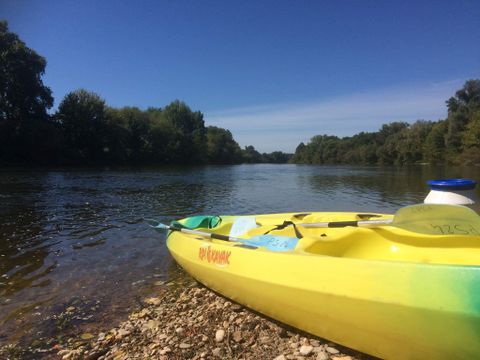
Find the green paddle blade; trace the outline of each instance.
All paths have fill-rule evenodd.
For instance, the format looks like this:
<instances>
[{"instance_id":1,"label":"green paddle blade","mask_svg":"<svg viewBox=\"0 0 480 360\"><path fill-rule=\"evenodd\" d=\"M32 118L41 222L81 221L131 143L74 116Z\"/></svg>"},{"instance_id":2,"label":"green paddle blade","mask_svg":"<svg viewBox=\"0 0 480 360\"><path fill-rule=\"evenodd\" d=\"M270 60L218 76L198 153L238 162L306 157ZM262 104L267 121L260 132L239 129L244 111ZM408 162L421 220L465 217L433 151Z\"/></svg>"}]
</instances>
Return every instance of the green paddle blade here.
<instances>
[{"instance_id":1,"label":"green paddle blade","mask_svg":"<svg viewBox=\"0 0 480 360\"><path fill-rule=\"evenodd\" d=\"M222 219L218 216L203 216L194 216L183 219L181 222L176 221L172 221L171 225L180 228L195 229L199 228L203 228L210 229L215 227L221 223Z\"/></svg>"},{"instance_id":2,"label":"green paddle blade","mask_svg":"<svg viewBox=\"0 0 480 360\"><path fill-rule=\"evenodd\" d=\"M418 233L436 235L461 235L480 236L480 217L476 212L469 208L458 205L436 204L418 204L399 209L396 213L393 220L392 225L399 228Z\"/></svg>"}]
</instances>

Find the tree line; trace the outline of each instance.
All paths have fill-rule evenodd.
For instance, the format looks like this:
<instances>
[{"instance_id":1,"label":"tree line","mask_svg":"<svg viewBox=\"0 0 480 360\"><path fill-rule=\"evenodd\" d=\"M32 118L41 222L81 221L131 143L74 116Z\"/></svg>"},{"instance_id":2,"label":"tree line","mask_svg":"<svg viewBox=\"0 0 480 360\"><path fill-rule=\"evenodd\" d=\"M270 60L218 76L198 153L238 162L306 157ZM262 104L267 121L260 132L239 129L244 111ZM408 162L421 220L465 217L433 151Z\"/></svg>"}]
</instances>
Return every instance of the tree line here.
<instances>
[{"instance_id":1,"label":"tree line","mask_svg":"<svg viewBox=\"0 0 480 360\"><path fill-rule=\"evenodd\" d=\"M219 127L205 125L203 114L198 111L193 111L183 102L177 100L164 107L151 107L145 110L134 107L113 108L109 106L99 95L84 89L79 89L66 94L54 114L48 113L54 102L51 90L43 83L42 78L45 72L46 60L29 47L14 33L10 32L6 21L0 21L0 163L6 164L81 165L104 164L234 164L238 163L287 162L291 155L279 152L261 154L252 145L242 149L234 139L230 131Z\"/></svg>"},{"instance_id":2,"label":"tree line","mask_svg":"<svg viewBox=\"0 0 480 360\"><path fill-rule=\"evenodd\" d=\"M353 136L340 138L336 136L324 135L313 136L308 144L300 143L297 147L291 161L295 163L316 164L409 164L419 163L468 165L473 164L480 164L480 79L466 81L462 88L446 101L448 115L446 119L435 121L419 120L412 124L404 122L395 122L383 125L378 132L361 132Z\"/></svg>"},{"instance_id":3,"label":"tree line","mask_svg":"<svg viewBox=\"0 0 480 360\"><path fill-rule=\"evenodd\" d=\"M448 115L446 119L438 121L420 120L412 124L397 122L383 125L378 132L362 132L350 137L340 137L329 135L316 135L307 144L299 143L293 156L279 151L261 154L252 146L240 147L229 130L213 126L206 126L202 112L192 110L183 102L177 100L164 107L151 107L145 110L134 107L113 108L109 106L98 94L82 89L72 91L64 97L55 113L48 113L54 102L51 90L43 83L42 78L45 72L46 60L29 47L14 33L10 32L6 21L0 21L0 164L78 165L107 164L203 164L272 163L338 164L406 164L417 163L480 164L480 80L469 80L447 101Z\"/></svg>"}]
</instances>

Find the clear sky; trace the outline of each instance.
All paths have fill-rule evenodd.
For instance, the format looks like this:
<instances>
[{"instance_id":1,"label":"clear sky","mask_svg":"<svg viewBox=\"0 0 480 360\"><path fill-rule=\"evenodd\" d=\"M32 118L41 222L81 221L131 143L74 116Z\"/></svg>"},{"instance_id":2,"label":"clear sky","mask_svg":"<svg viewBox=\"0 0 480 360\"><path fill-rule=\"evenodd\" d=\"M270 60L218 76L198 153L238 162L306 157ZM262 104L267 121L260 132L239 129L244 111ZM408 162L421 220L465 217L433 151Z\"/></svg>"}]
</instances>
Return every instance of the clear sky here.
<instances>
[{"instance_id":1,"label":"clear sky","mask_svg":"<svg viewBox=\"0 0 480 360\"><path fill-rule=\"evenodd\" d=\"M376 131L384 123L399 120L412 122L418 119L437 120L446 116L445 102L467 79L480 77L480 0L425 1L292 1L224 1L201 1L27 0L0 0L0 18L8 20L11 31L16 32L28 45L48 60L44 83L52 89L57 106L65 94L80 87L99 93L111 106L163 107L175 99L184 100L192 109L204 112L206 124L229 128L241 146L253 144L259 151L279 150L293 152L298 144L318 134L346 136L362 131Z\"/></svg>"}]
</instances>

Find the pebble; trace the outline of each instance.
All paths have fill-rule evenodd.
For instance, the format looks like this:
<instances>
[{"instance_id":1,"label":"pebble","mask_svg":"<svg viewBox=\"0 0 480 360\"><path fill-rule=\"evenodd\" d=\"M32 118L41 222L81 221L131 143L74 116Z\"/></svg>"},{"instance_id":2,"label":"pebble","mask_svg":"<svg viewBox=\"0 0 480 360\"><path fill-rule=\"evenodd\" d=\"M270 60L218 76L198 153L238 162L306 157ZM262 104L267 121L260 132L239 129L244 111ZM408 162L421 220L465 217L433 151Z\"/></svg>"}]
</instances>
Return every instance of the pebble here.
<instances>
[{"instance_id":1,"label":"pebble","mask_svg":"<svg viewBox=\"0 0 480 360\"><path fill-rule=\"evenodd\" d=\"M309 345L302 345L299 351L301 355L306 356L310 355L311 354L313 350L313 346Z\"/></svg>"},{"instance_id":2,"label":"pebble","mask_svg":"<svg viewBox=\"0 0 480 360\"><path fill-rule=\"evenodd\" d=\"M271 321L198 285L188 285L183 289L177 286L166 290L161 296L144 299L144 308L130 315L128 319L116 328L98 334L87 341L81 339L81 335L76 338L66 338L54 351L59 351L58 356L67 360L87 359L92 360L156 359L165 360L172 358L188 358L193 360L214 359L222 360L235 358L244 360L251 359L292 360L328 360L331 356L337 360L358 360L357 356L344 356L335 348L336 344L311 336L300 335L293 329ZM366 355L362 355L362 360L373 360ZM5 358L2 352L0 347L0 358Z\"/></svg>"},{"instance_id":3,"label":"pebble","mask_svg":"<svg viewBox=\"0 0 480 360\"><path fill-rule=\"evenodd\" d=\"M239 331L235 331L232 336L233 340L237 342L241 342L242 340L242 333Z\"/></svg>"},{"instance_id":4,"label":"pebble","mask_svg":"<svg viewBox=\"0 0 480 360\"><path fill-rule=\"evenodd\" d=\"M151 330L159 327L160 326L160 322L156 320L149 320L145 325L146 328L151 329Z\"/></svg>"},{"instance_id":5,"label":"pebble","mask_svg":"<svg viewBox=\"0 0 480 360\"><path fill-rule=\"evenodd\" d=\"M171 350L168 346L166 347L164 347L161 351L160 349L160 353L159 351L160 355L164 355L171 352Z\"/></svg>"},{"instance_id":6,"label":"pebble","mask_svg":"<svg viewBox=\"0 0 480 360\"><path fill-rule=\"evenodd\" d=\"M213 348L212 353L213 355L219 357L221 356L221 348L218 348L218 347L214 349Z\"/></svg>"},{"instance_id":7,"label":"pebble","mask_svg":"<svg viewBox=\"0 0 480 360\"><path fill-rule=\"evenodd\" d=\"M220 329L216 331L215 337L215 341L218 342L222 342L224 338L225 334L225 331L222 329Z\"/></svg>"},{"instance_id":8,"label":"pebble","mask_svg":"<svg viewBox=\"0 0 480 360\"><path fill-rule=\"evenodd\" d=\"M145 300L146 305L147 304L157 306L161 303L161 299L154 297L152 297Z\"/></svg>"},{"instance_id":9,"label":"pebble","mask_svg":"<svg viewBox=\"0 0 480 360\"><path fill-rule=\"evenodd\" d=\"M83 340L89 340L95 337L94 336L94 335L90 333L84 333L79 337Z\"/></svg>"},{"instance_id":10,"label":"pebble","mask_svg":"<svg viewBox=\"0 0 480 360\"><path fill-rule=\"evenodd\" d=\"M330 358L328 354L324 351L321 351L317 354L316 359L317 360L328 360Z\"/></svg>"},{"instance_id":11,"label":"pebble","mask_svg":"<svg viewBox=\"0 0 480 360\"><path fill-rule=\"evenodd\" d=\"M339 352L340 351L332 347L328 346L327 348L326 346L326 351L331 354L338 354Z\"/></svg>"},{"instance_id":12,"label":"pebble","mask_svg":"<svg viewBox=\"0 0 480 360\"><path fill-rule=\"evenodd\" d=\"M120 328L117 332L117 338L121 339L129 335L130 335L130 331Z\"/></svg>"}]
</instances>

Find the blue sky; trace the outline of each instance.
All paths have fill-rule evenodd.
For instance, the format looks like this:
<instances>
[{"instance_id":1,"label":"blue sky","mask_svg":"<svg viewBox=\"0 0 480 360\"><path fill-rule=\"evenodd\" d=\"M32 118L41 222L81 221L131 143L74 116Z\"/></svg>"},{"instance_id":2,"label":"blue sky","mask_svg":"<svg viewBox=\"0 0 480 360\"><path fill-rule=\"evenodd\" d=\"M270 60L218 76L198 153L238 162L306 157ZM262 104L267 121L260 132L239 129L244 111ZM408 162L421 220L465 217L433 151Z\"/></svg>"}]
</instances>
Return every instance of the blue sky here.
<instances>
[{"instance_id":1,"label":"blue sky","mask_svg":"<svg viewBox=\"0 0 480 360\"><path fill-rule=\"evenodd\" d=\"M53 91L57 106L65 94L80 87L99 93L111 106L163 107L174 99L184 100L192 109L204 112L206 124L229 128L241 146L253 144L260 151L279 150L293 152L298 144L318 134L346 136L362 131L376 131L384 123L399 120L412 122L418 119L437 120L446 116L445 102L467 79L480 77L480 1L235 1L80 1L0 0L0 17L9 20L10 30L16 32L29 45L48 60L44 81Z\"/></svg>"}]
</instances>

